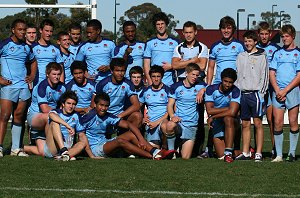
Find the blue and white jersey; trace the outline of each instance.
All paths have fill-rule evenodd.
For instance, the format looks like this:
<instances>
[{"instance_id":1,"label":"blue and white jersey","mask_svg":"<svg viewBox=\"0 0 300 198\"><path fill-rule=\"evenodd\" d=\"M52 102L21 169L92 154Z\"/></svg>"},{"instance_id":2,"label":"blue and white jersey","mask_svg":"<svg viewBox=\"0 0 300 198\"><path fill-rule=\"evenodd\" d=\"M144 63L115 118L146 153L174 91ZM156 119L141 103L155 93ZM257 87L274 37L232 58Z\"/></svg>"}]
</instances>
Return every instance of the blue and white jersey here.
<instances>
[{"instance_id":1,"label":"blue and white jersey","mask_svg":"<svg viewBox=\"0 0 300 198\"><path fill-rule=\"evenodd\" d=\"M296 48L291 50L287 50L287 49L282 48L274 52L272 60L270 64L269 69L275 71L276 73L276 80L278 85L280 89L283 89L295 78L297 74L300 70L300 49Z\"/></svg>"},{"instance_id":2,"label":"blue and white jersey","mask_svg":"<svg viewBox=\"0 0 300 198\"><path fill-rule=\"evenodd\" d=\"M172 59L174 50L177 45L178 45L178 41L173 38L169 37L165 39L160 39L156 37L147 41L144 53L144 59L151 59L150 62L151 66L155 65L162 66L163 62L166 62L171 64ZM170 86L174 83L173 78L173 71L171 70L167 70L169 71L166 71L162 80L162 81L165 85Z\"/></svg>"},{"instance_id":3,"label":"blue and white jersey","mask_svg":"<svg viewBox=\"0 0 300 198\"><path fill-rule=\"evenodd\" d=\"M46 104L52 108L53 109L55 109L59 100L60 96L66 91L65 85L62 83L61 82L54 87L51 87L47 79L45 79L36 86L34 88L32 94L32 101L30 107L29 106L29 111L39 113L37 112L42 112L39 105Z\"/></svg>"},{"instance_id":4,"label":"blue and white jersey","mask_svg":"<svg viewBox=\"0 0 300 198\"><path fill-rule=\"evenodd\" d=\"M148 109L148 113L147 113L151 122L153 122L159 119L165 115L167 111L168 97L169 92L170 94L170 89L168 86L164 85L163 86L160 90L153 90L151 86L145 88L139 96L139 98L140 102L147 105Z\"/></svg>"},{"instance_id":5,"label":"blue and white jersey","mask_svg":"<svg viewBox=\"0 0 300 198\"><path fill-rule=\"evenodd\" d=\"M258 48L264 49L268 59L268 61L269 65L272 59L273 55L273 53L277 50L281 48L276 44L274 43L270 43L266 45L261 45L263 44L259 43L257 45Z\"/></svg>"},{"instance_id":6,"label":"blue and white jersey","mask_svg":"<svg viewBox=\"0 0 300 198\"><path fill-rule=\"evenodd\" d=\"M199 115L198 112L198 106L196 102L196 97L198 93L201 89L206 87L206 83L202 82L200 82L196 84L191 87L185 87L183 81L178 81L180 82L175 83L171 86L169 96L167 97L175 99L175 105L176 109L175 112L175 116L177 116L181 118L184 125L189 126L197 126L198 122Z\"/></svg>"},{"instance_id":7,"label":"blue and white jersey","mask_svg":"<svg viewBox=\"0 0 300 198\"><path fill-rule=\"evenodd\" d=\"M221 92L219 89L220 85L221 87L221 82L220 84L215 84L211 85L206 88L205 97L205 102L212 102L214 103L214 107L217 108L229 107L231 102L235 102L239 104L240 104L240 100L241 94L240 90L234 85L233 85L232 89L226 92Z\"/></svg>"},{"instance_id":8,"label":"blue and white jersey","mask_svg":"<svg viewBox=\"0 0 300 198\"><path fill-rule=\"evenodd\" d=\"M216 70L214 82L213 84L216 84L221 82L221 73L224 69L229 68L231 68L235 70L237 69L236 62L236 61L238 54L245 51L244 45L239 41L235 39L234 39L229 43L224 44L221 40L213 44L210 49L209 59L215 61L216 63Z\"/></svg>"},{"instance_id":9,"label":"blue and white jersey","mask_svg":"<svg viewBox=\"0 0 300 198\"><path fill-rule=\"evenodd\" d=\"M71 45L73 44L70 45L68 51L69 49L70 54L71 52L76 58L76 56L78 52L79 47L83 44L81 43L77 45Z\"/></svg>"},{"instance_id":10,"label":"blue and white jersey","mask_svg":"<svg viewBox=\"0 0 300 198\"><path fill-rule=\"evenodd\" d=\"M106 142L107 140L105 136L108 126L113 125L111 126L118 125L121 119L109 113L102 117L98 115L95 109L93 109L84 115L80 118L80 124L84 127L86 135L88 139L90 147L93 151L93 147L97 146L98 144L102 144Z\"/></svg>"},{"instance_id":11,"label":"blue and white jersey","mask_svg":"<svg viewBox=\"0 0 300 198\"><path fill-rule=\"evenodd\" d=\"M62 109L56 109L49 111L55 113L67 123L74 129L76 134L81 133L79 132L84 132L85 130L81 124L80 123L79 118L80 118L79 114L75 113L76 112L69 114L64 114ZM60 129L63 136L64 142L68 138L69 134L68 130L64 125L60 124ZM49 123L53 122L52 121L49 117Z\"/></svg>"},{"instance_id":12,"label":"blue and white jersey","mask_svg":"<svg viewBox=\"0 0 300 198\"><path fill-rule=\"evenodd\" d=\"M64 61L63 60L60 51L60 49L55 46L51 44L46 45L46 46L38 44L39 43L34 43L32 46L34 55L37 61L38 70L34 81L34 85L36 85L41 82L41 81L46 79L46 66L51 62L56 62L60 64L63 64Z\"/></svg>"},{"instance_id":13,"label":"blue and white jersey","mask_svg":"<svg viewBox=\"0 0 300 198\"><path fill-rule=\"evenodd\" d=\"M174 50L173 57L179 58L184 61L189 60L195 57L202 58L207 58L207 60L209 56L208 54L208 50L207 46L200 42L196 41L192 47L188 47L186 43L187 42L183 42L178 45ZM183 78L185 78L185 69L181 69L177 70L177 76Z\"/></svg>"},{"instance_id":14,"label":"blue and white jersey","mask_svg":"<svg viewBox=\"0 0 300 198\"><path fill-rule=\"evenodd\" d=\"M69 83L72 79L73 77L71 73L71 65L74 61L75 60L75 56L74 54L70 52L69 54L64 54L66 53L61 52L62 60L63 60L64 70L65 84Z\"/></svg>"},{"instance_id":15,"label":"blue and white jersey","mask_svg":"<svg viewBox=\"0 0 300 198\"><path fill-rule=\"evenodd\" d=\"M113 56L114 49L116 44L112 41L104 38L99 42L86 42L84 43L79 47L77 55L75 60L84 61L86 62L89 74L95 76L99 75L95 81L99 81L110 75L110 71L108 71L104 73L97 70L100 66L104 65L109 66L110 63Z\"/></svg>"},{"instance_id":16,"label":"blue and white jersey","mask_svg":"<svg viewBox=\"0 0 300 198\"><path fill-rule=\"evenodd\" d=\"M78 97L78 102L76 106L78 108L86 108L90 106L92 98L95 92L95 82L94 82L91 80L87 79L87 83L84 85L80 85L76 83L74 79L73 79L66 85L66 89L69 90L74 91Z\"/></svg>"},{"instance_id":17,"label":"blue and white jersey","mask_svg":"<svg viewBox=\"0 0 300 198\"><path fill-rule=\"evenodd\" d=\"M128 55L127 62L127 67L126 71L125 76L129 81L130 79L129 72L132 67L137 66L143 67L143 58L145 46L145 43L137 41L128 46L125 42L123 42L115 48L114 53L114 57L121 58L125 55L126 50L128 47L132 48L132 52Z\"/></svg>"},{"instance_id":18,"label":"blue and white jersey","mask_svg":"<svg viewBox=\"0 0 300 198\"><path fill-rule=\"evenodd\" d=\"M11 81L13 83L10 85L6 85L12 88L28 88L28 86L26 82L25 83L25 79L27 72L27 68L26 70L25 62L32 61L34 61L34 56L29 46L25 43L16 43L10 38L8 38L0 42L1 69L1 76L6 79Z\"/></svg>"},{"instance_id":19,"label":"blue and white jersey","mask_svg":"<svg viewBox=\"0 0 300 198\"><path fill-rule=\"evenodd\" d=\"M118 115L124 111L125 99L128 98L133 95L136 95L133 83L125 78L123 80L120 84L115 84L112 82L112 78L110 75L96 84L96 93L104 92L108 94L110 98L110 104L108 112L112 114L117 116Z\"/></svg>"}]
</instances>

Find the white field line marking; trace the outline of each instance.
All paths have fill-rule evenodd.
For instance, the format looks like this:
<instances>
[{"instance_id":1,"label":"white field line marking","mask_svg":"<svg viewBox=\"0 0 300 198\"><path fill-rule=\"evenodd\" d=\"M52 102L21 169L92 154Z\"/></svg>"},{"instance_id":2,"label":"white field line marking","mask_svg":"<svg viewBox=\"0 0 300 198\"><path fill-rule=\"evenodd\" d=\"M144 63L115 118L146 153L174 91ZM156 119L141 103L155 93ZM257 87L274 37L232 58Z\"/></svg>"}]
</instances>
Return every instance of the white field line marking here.
<instances>
[{"instance_id":1,"label":"white field line marking","mask_svg":"<svg viewBox=\"0 0 300 198\"><path fill-rule=\"evenodd\" d=\"M173 195L193 195L197 196L201 195L210 196L227 196L242 197L240 196L249 197L289 197L287 198L294 197L300 197L300 194L290 194L292 195L284 194L249 194L245 193L239 194L230 193L212 192L187 192L167 191L138 191L140 190L134 191L110 190L90 189L69 189L49 188L27 188L7 187L2 187L0 190L24 191L42 191L63 192L71 192L92 193L109 193L130 194L152 194Z\"/></svg>"}]
</instances>

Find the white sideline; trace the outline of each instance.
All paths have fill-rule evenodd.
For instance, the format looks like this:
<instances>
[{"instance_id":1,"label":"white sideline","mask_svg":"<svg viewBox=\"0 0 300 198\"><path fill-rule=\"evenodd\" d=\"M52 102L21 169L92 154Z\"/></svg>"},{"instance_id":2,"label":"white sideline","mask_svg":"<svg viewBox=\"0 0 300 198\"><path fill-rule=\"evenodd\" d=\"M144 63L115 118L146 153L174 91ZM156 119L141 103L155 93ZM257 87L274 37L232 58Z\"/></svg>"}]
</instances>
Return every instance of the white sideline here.
<instances>
[{"instance_id":1,"label":"white sideline","mask_svg":"<svg viewBox=\"0 0 300 198\"><path fill-rule=\"evenodd\" d=\"M172 195L193 195L197 196L201 195L206 196L227 196L242 197L240 196L249 197L296 197L300 197L300 194L294 194L290 195L284 194L249 194L245 193L239 194L232 193L212 192L187 192L167 191L138 191L140 190L134 191L113 190L88 189L69 189L49 188L28 188L8 187L0 187L0 191L2 190L23 191L42 191L63 192L72 192L93 193L109 193L130 194L151 194Z\"/></svg>"}]
</instances>

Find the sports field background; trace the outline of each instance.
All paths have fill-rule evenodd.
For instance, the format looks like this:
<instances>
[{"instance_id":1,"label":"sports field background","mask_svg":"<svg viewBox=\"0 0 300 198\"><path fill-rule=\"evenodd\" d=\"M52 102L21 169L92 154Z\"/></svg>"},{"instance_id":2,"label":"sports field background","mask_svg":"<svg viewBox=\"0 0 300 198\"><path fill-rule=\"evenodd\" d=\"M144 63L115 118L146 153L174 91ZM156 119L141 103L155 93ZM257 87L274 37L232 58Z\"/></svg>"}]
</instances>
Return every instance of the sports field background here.
<instances>
[{"instance_id":1,"label":"sports field background","mask_svg":"<svg viewBox=\"0 0 300 198\"><path fill-rule=\"evenodd\" d=\"M34 156L28 158L14 157L6 155L0 161L0 197L108 197L300 197L300 160L293 163L271 163L269 158L265 158L262 163L256 163L253 161L237 161L230 164L214 159L210 159L200 160L195 158L188 160L181 159L156 161L145 159L123 159L117 158L113 159L95 160L84 158L70 162L61 162ZM265 140L264 151L268 152L271 150L270 145L269 131L265 128ZM285 129L284 153L288 153L288 128ZM8 131L5 141L5 147L9 146L11 133ZM297 153L299 155L300 151L298 146ZM265 157L270 154L264 153Z\"/></svg>"}]
</instances>

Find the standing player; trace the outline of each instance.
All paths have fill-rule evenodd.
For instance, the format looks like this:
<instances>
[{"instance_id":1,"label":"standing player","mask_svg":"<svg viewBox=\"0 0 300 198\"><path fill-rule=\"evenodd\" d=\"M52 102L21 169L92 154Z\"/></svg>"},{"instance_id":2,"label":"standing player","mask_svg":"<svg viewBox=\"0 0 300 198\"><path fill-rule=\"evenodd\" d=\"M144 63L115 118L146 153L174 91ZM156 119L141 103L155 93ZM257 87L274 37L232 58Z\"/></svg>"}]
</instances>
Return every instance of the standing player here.
<instances>
[{"instance_id":1,"label":"standing player","mask_svg":"<svg viewBox=\"0 0 300 198\"><path fill-rule=\"evenodd\" d=\"M268 23L266 22L261 22L259 25L258 29L259 41L257 45L258 48L264 49L266 54L267 54L268 62L270 64L272 59L273 53L276 51L280 48L277 44L273 43L270 41L271 33L270 27ZM274 139L274 121L273 110L272 112L273 107L271 99L272 98L272 94L274 90L271 84L272 83L269 83L269 87L266 96L265 94L265 99L267 106L267 110L266 112L268 124L269 124L271 141L272 145L272 151L271 151L273 160L276 156L276 153Z\"/></svg>"},{"instance_id":2,"label":"standing player","mask_svg":"<svg viewBox=\"0 0 300 198\"><path fill-rule=\"evenodd\" d=\"M74 61L71 65L70 71L73 76L73 79L66 85L66 89L69 90L73 91L77 94L78 98L78 102L74 110L80 114L85 114L90 111L93 107L92 106L92 102L94 98L95 94L95 85L94 81L91 80L86 78L84 74L87 72L87 67L85 62L79 61Z\"/></svg>"},{"instance_id":3,"label":"standing player","mask_svg":"<svg viewBox=\"0 0 300 198\"><path fill-rule=\"evenodd\" d=\"M40 83L34 87L32 95L32 101L28 111L27 120L29 125L31 129L31 138L36 141L36 146L24 146L24 149L26 152L38 155L44 155L44 146L46 138L45 135L45 128L48 121L48 115L51 110L56 108L58 101L60 97L66 90L64 84L60 81L61 75L63 71L61 65L55 62L50 62L46 67L46 74L47 78Z\"/></svg>"},{"instance_id":4,"label":"standing player","mask_svg":"<svg viewBox=\"0 0 300 198\"><path fill-rule=\"evenodd\" d=\"M240 91L234 84L237 78L236 71L230 68L226 68L221 73L221 78L222 82L218 84L211 85L207 87L205 95L205 104L207 112L209 116L207 121L208 125L211 129L213 134L213 140L217 156L220 160L224 158L224 161L229 163L233 162L232 154L233 152L233 144L235 129L234 121L237 117L239 109L240 97Z\"/></svg>"},{"instance_id":5,"label":"standing player","mask_svg":"<svg viewBox=\"0 0 300 198\"><path fill-rule=\"evenodd\" d=\"M143 56L145 47L145 43L136 40L136 26L134 22L130 21L125 21L123 25L123 32L125 40L124 42L123 42L115 48L114 53L114 57L124 58L127 63L127 67L125 75L126 79L130 79L129 72L132 67L136 66L143 67Z\"/></svg>"},{"instance_id":6,"label":"standing player","mask_svg":"<svg viewBox=\"0 0 300 198\"><path fill-rule=\"evenodd\" d=\"M158 65L163 67L165 71L164 77L162 81L165 85L170 86L174 83L173 76L173 69L171 64L174 48L179 44L176 40L168 36L167 31L167 27L169 23L169 19L165 13L161 12L154 15L152 19L153 26L155 27L157 32L156 37L151 39L147 41L145 50L144 55L144 71L148 86L149 85L153 84L149 75L150 66L154 65Z\"/></svg>"},{"instance_id":7,"label":"standing player","mask_svg":"<svg viewBox=\"0 0 300 198\"><path fill-rule=\"evenodd\" d=\"M296 47L295 43L295 39L296 33L295 28L291 25L284 25L281 29L281 35L284 46L280 49L274 52L273 58L270 65L270 81L274 89L273 93L272 98L274 121L274 134L275 144L277 156L272 162L279 162L283 161L282 157L283 135L284 113L287 108L288 110L288 116L290 128L290 147L288 155L287 161L293 162L295 159L295 153L297 145L299 134L298 118L300 98L300 92L299 88L300 78L300 49Z\"/></svg>"},{"instance_id":8,"label":"standing player","mask_svg":"<svg viewBox=\"0 0 300 198\"><path fill-rule=\"evenodd\" d=\"M69 51L70 43L71 43L70 36L67 32L59 32L57 38L57 43L59 46L61 53L62 60L64 65L64 70L65 78L64 80L65 84L66 84L72 80L72 76L70 68L73 61L74 61L75 57L75 55L71 52Z\"/></svg>"},{"instance_id":9,"label":"standing player","mask_svg":"<svg viewBox=\"0 0 300 198\"><path fill-rule=\"evenodd\" d=\"M179 44L174 50L174 52L172 60L172 66L175 71L176 69L178 81L179 80L181 80L185 79L185 67L190 63L197 63L201 70L202 79L205 76L204 71L206 68L207 63L208 59L208 51L207 46L202 43L197 41L195 37L196 37L197 33L197 27L195 23L190 21L188 21L184 23L183 28L183 34L185 38L185 41Z\"/></svg>"},{"instance_id":10,"label":"standing player","mask_svg":"<svg viewBox=\"0 0 300 198\"><path fill-rule=\"evenodd\" d=\"M212 84L213 74L214 74L215 66L217 67L214 82L213 84L217 84L221 82L220 73L226 68L232 68L236 71L236 59L239 53L243 52L245 50L242 43L233 37L236 27L234 19L228 16L224 16L220 21L219 25L219 29L222 35L222 39L213 44L210 49L209 60L207 74L207 84Z\"/></svg>"},{"instance_id":11,"label":"standing player","mask_svg":"<svg viewBox=\"0 0 300 198\"><path fill-rule=\"evenodd\" d=\"M140 106L138 98L134 90L134 87L131 81L127 80L124 76L126 69L126 64L124 58L113 58L110 64L111 73L112 75L107 77L99 82L96 86L96 93L104 92L108 94L110 98L110 106L108 112L114 115L127 120L133 124L137 127L141 127L142 119L142 115L139 110L140 110ZM129 98L131 105L126 109L124 109L125 101L126 98Z\"/></svg>"},{"instance_id":12,"label":"standing player","mask_svg":"<svg viewBox=\"0 0 300 198\"><path fill-rule=\"evenodd\" d=\"M111 156L117 151L121 149L122 150L129 154L157 160L172 157L175 151L160 150L150 145L143 137L138 129L133 125L129 122L107 112L110 104L110 99L108 94L102 92L96 95L94 101L95 105L95 109L92 110L87 114L83 116L80 123L82 124L85 129L88 140L88 144L86 148L86 151L90 158L95 158ZM107 128L112 125L124 128L130 130L112 139L106 139L105 135L107 132Z\"/></svg>"},{"instance_id":13,"label":"standing player","mask_svg":"<svg viewBox=\"0 0 300 198\"><path fill-rule=\"evenodd\" d=\"M29 46L25 43L26 23L20 19L16 19L12 24L11 28L12 36L0 42L1 70L0 85L1 85L0 108L0 157L3 157L3 143L6 132L8 122L13 110L12 137L11 155L22 156L28 156L20 147L21 135L23 118L27 103L31 96L28 86L34 80L35 73L32 72L28 77L25 64L26 61L30 61L31 71L36 71L36 62Z\"/></svg>"},{"instance_id":14,"label":"standing player","mask_svg":"<svg viewBox=\"0 0 300 198\"><path fill-rule=\"evenodd\" d=\"M148 111L144 119L144 123L146 124L147 140L152 145L157 148L160 148L161 144L161 136L166 133L166 127L168 115L166 108L168 101L169 87L162 83L162 79L164 74L164 68L155 65L150 68L149 74L151 78L152 85L145 88L139 96L141 104L146 104Z\"/></svg>"},{"instance_id":15,"label":"standing player","mask_svg":"<svg viewBox=\"0 0 300 198\"><path fill-rule=\"evenodd\" d=\"M115 46L114 42L112 41L101 37L102 25L100 21L96 19L91 19L87 24L86 31L88 39L88 42L83 43L79 48L76 56L76 60L83 61L87 62L88 74L88 79L94 79L98 82L108 76L109 76L109 66L113 53Z\"/></svg>"},{"instance_id":16,"label":"standing player","mask_svg":"<svg viewBox=\"0 0 300 198\"><path fill-rule=\"evenodd\" d=\"M49 111L49 126L46 132L46 142L44 146L44 157L56 157L57 160L68 161L81 152L85 148L87 143L87 139L84 133L84 129L79 122L79 115L74 111L78 98L76 94L71 91L67 91L61 95L59 100L61 103L61 108L56 109ZM77 133L79 137L79 141L73 145L73 138Z\"/></svg>"},{"instance_id":17,"label":"standing player","mask_svg":"<svg viewBox=\"0 0 300 198\"><path fill-rule=\"evenodd\" d=\"M251 157L250 151L249 151L251 139L251 118L253 118L256 134L255 132L256 147L255 162L262 162L262 151L264 138L264 134L262 122L262 116L265 114L266 106L264 99L264 95L265 95L268 88L269 80L268 64L267 57L264 50L256 47L258 41L258 37L256 32L251 30L247 30L243 35L244 39L244 44L247 50L247 51L240 53L237 58L237 80L236 85L241 91L241 105L240 116L242 121L243 149L243 153L236 157L236 160L249 160Z\"/></svg>"},{"instance_id":18,"label":"standing player","mask_svg":"<svg viewBox=\"0 0 300 198\"><path fill-rule=\"evenodd\" d=\"M179 136L182 142L181 151L181 155L183 159L188 159L191 157L195 139L197 128L199 116L197 107L197 103L200 103L205 90L206 85L203 81L197 84L197 79L199 76L201 71L198 65L194 63L189 63L186 68L186 76L185 80L176 83L171 86L167 108L170 120L167 124L167 133L166 133L168 145L169 150L173 150L175 142L176 136L177 135ZM197 97L200 92L201 97Z\"/></svg>"},{"instance_id":19,"label":"standing player","mask_svg":"<svg viewBox=\"0 0 300 198\"><path fill-rule=\"evenodd\" d=\"M56 62L63 65L63 61L61 57L60 51L58 48L51 44L50 40L52 36L53 32L54 25L53 21L52 21L48 19L45 19L41 22L39 32L40 30L40 38L37 43L36 43L32 46L34 55L37 61L38 69L37 75L36 75L34 83L34 86L38 84L40 82L46 79L46 66L51 62ZM63 81L64 77L65 76L61 75L61 81Z\"/></svg>"},{"instance_id":20,"label":"standing player","mask_svg":"<svg viewBox=\"0 0 300 198\"><path fill-rule=\"evenodd\" d=\"M70 44L69 50L72 54L76 56L76 55L78 51L78 49L82 43L81 33L82 29L80 24L76 23L72 23L69 27L69 33L71 41L71 46Z\"/></svg>"}]
</instances>

